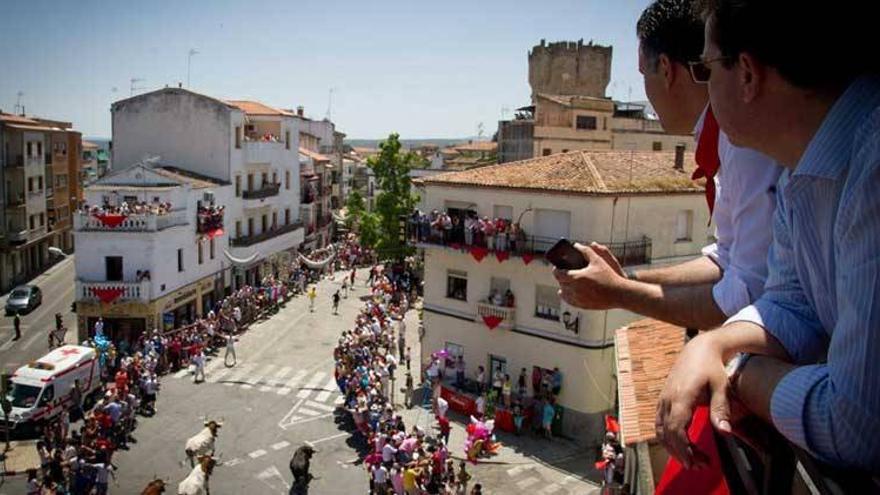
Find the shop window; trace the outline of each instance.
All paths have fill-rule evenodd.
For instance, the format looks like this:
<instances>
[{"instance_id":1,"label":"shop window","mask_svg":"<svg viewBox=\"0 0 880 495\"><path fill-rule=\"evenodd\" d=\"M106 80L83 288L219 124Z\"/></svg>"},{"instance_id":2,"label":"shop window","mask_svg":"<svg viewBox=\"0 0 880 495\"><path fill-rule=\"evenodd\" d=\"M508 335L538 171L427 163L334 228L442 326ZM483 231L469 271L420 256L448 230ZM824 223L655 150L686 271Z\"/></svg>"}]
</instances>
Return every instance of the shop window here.
<instances>
[{"instance_id":1,"label":"shop window","mask_svg":"<svg viewBox=\"0 0 880 495\"><path fill-rule=\"evenodd\" d=\"M178 272L183 272L184 270L183 249L178 249L177 252L177 258Z\"/></svg>"},{"instance_id":2,"label":"shop window","mask_svg":"<svg viewBox=\"0 0 880 495\"><path fill-rule=\"evenodd\" d=\"M537 284L536 289L535 316L541 318L550 320L559 321L560 317L560 298L558 294L558 287L545 286Z\"/></svg>"},{"instance_id":3,"label":"shop window","mask_svg":"<svg viewBox=\"0 0 880 495\"><path fill-rule=\"evenodd\" d=\"M445 349L447 352L446 362L445 364L447 369L450 369L456 364L459 356L464 357L463 346L455 343L449 342L445 342Z\"/></svg>"},{"instance_id":4,"label":"shop window","mask_svg":"<svg viewBox=\"0 0 880 495\"><path fill-rule=\"evenodd\" d=\"M454 270L449 270L447 273L447 297L463 301L467 301L467 273L465 272Z\"/></svg>"}]
</instances>

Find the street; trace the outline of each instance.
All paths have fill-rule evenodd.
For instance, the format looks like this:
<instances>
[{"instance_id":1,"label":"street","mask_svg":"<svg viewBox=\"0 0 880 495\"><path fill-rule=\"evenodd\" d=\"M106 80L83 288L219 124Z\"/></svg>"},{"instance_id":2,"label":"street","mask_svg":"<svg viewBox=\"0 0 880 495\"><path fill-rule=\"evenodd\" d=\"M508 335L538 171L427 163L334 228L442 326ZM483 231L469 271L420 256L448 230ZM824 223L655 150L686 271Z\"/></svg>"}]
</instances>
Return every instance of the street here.
<instances>
[{"instance_id":1,"label":"street","mask_svg":"<svg viewBox=\"0 0 880 495\"><path fill-rule=\"evenodd\" d=\"M7 373L14 371L23 364L48 353L48 331L55 326L55 313L61 313L65 326L69 328L66 338L67 342L73 342L76 336L76 319L71 310L75 290L74 277L74 257L70 255L28 283L39 287L43 292L42 304L30 313L21 316L21 328L22 338L18 341L13 341L14 334L13 317L3 317L0 326L0 371ZM9 294L4 294L0 299L0 306L4 306Z\"/></svg>"}]
</instances>

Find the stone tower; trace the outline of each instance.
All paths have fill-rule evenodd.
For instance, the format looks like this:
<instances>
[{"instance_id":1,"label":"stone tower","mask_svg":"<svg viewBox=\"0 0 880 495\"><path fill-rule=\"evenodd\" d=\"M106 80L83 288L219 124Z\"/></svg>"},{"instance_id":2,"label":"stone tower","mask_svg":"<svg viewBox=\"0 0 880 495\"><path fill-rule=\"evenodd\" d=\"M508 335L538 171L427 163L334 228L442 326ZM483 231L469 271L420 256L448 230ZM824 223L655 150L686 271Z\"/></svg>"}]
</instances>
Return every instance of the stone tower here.
<instances>
[{"instance_id":1,"label":"stone tower","mask_svg":"<svg viewBox=\"0 0 880 495\"><path fill-rule=\"evenodd\" d=\"M529 81L533 96L538 93L561 95L570 95L600 97L605 97L606 89L610 81L612 50L611 46L595 45L591 42L585 46L582 39L577 42L552 42L548 44L543 40L529 52Z\"/></svg>"}]
</instances>

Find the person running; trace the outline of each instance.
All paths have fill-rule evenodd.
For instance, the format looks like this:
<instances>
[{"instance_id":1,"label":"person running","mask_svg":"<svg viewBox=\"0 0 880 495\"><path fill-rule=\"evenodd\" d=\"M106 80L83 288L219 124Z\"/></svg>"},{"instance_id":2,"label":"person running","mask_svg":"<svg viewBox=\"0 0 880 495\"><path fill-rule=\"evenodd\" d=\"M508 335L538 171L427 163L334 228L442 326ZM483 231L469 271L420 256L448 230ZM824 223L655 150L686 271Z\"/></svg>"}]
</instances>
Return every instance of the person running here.
<instances>
[{"instance_id":1,"label":"person running","mask_svg":"<svg viewBox=\"0 0 880 495\"><path fill-rule=\"evenodd\" d=\"M16 312L13 319L14 329L15 336L14 336L13 340L17 340L21 339L21 320L18 312Z\"/></svg>"},{"instance_id":2,"label":"person running","mask_svg":"<svg viewBox=\"0 0 880 495\"><path fill-rule=\"evenodd\" d=\"M197 349L193 356L192 361L194 368L193 383L199 383L205 381L205 355L201 349ZM198 378L201 377L201 380Z\"/></svg>"},{"instance_id":3,"label":"person running","mask_svg":"<svg viewBox=\"0 0 880 495\"><path fill-rule=\"evenodd\" d=\"M236 365L237 361L235 349L234 344L234 335L232 331L229 331L226 336L226 350L224 360L224 365L227 367L232 367ZM228 360L230 355L232 356L232 364L230 365Z\"/></svg>"},{"instance_id":4,"label":"person running","mask_svg":"<svg viewBox=\"0 0 880 495\"><path fill-rule=\"evenodd\" d=\"M348 278L344 277L342 281L342 286L341 286L343 293L343 297L347 299L348 297Z\"/></svg>"},{"instance_id":5,"label":"person running","mask_svg":"<svg viewBox=\"0 0 880 495\"><path fill-rule=\"evenodd\" d=\"M333 313L334 315L338 315L338 308L340 300L340 294L338 290L333 294L332 298L333 302Z\"/></svg>"},{"instance_id":6,"label":"person running","mask_svg":"<svg viewBox=\"0 0 880 495\"><path fill-rule=\"evenodd\" d=\"M310 312L314 312L315 298L316 300L317 295L315 286L311 286L308 291L309 305Z\"/></svg>"}]
</instances>

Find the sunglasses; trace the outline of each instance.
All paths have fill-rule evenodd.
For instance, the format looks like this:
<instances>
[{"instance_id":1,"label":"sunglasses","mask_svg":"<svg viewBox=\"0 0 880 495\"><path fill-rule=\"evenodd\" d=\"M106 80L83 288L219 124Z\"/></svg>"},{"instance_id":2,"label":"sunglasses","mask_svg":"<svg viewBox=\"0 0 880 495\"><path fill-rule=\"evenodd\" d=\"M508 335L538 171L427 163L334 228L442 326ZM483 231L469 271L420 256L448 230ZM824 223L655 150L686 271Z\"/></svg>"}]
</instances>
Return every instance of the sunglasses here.
<instances>
[{"instance_id":1,"label":"sunglasses","mask_svg":"<svg viewBox=\"0 0 880 495\"><path fill-rule=\"evenodd\" d=\"M688 63L690 73L694 82L700 84L707 84L711 76L711 64L720 61L728 60L732 57L726 56L722 56L713 59L693 61Z\"/></svg>"}]
</instances>

